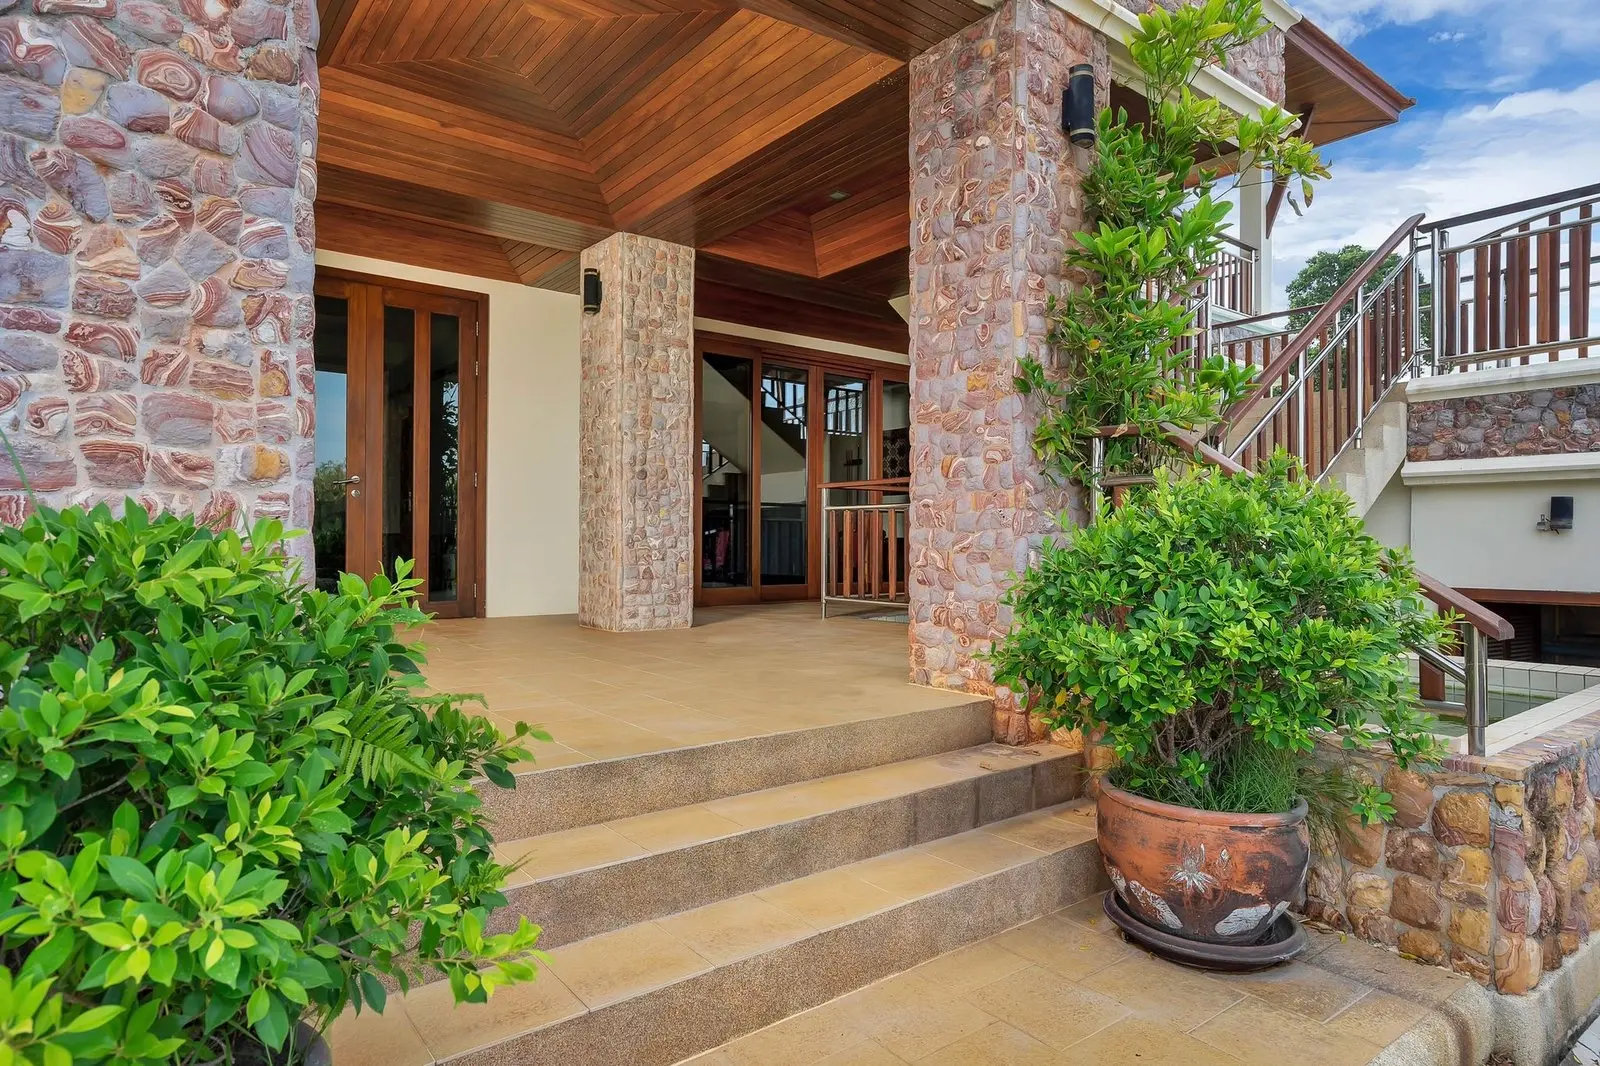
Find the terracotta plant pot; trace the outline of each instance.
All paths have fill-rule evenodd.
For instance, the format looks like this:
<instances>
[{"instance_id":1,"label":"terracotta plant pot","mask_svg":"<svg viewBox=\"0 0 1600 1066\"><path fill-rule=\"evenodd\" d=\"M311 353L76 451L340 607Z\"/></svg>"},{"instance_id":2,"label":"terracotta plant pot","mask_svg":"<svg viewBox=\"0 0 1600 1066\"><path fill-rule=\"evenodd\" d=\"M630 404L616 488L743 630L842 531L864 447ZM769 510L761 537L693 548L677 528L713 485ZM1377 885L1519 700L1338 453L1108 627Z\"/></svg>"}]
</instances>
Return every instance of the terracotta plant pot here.
<instances>
[{"instance_id":1,"label":"terracotta plant pot","mask_svg":"<svg viewBox=\"0 0 1600 1066\"><path fill-rule=\"evenodd\" d=\"M1097 801L1099 844L1108 874L1127 910L1153 927L1196 941L1223 944L1249 944L1263 938L1279 917L1302 898L1309 865L1309 835L1305 823L1307 808L1303 799L1286 814L1253 815L1208 811L1160 803L1103 783Z\"/></svg>"}]
</instances>

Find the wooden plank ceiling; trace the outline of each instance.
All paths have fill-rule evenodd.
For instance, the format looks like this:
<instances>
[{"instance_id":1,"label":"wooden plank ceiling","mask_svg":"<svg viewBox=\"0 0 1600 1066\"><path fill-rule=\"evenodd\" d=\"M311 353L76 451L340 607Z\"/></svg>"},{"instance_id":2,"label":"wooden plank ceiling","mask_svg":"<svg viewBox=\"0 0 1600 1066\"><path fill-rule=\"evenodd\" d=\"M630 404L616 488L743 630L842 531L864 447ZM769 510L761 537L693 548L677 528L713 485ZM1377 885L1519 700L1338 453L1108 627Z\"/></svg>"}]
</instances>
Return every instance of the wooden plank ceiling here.
<instances>
[{"instance_id":1,"label":"wooden plank ceiling","mask_svg":"<svg viewBox=\"0 0 1600 1066\"><path fill-rule=\"evenodd\" d=\"M572 291L577 284L577 252L622 229L701 248L707 305L748 315L758 298L822 323L836 317L846 332L904 337L904 326L886 302L906 289L908 233L907 61L986 14L976 0L404 0L318 0L322 22L318 216L321 247ZM1386 85L1319 33L1295 35L1286 57L1293 105L1337 94L1354 130L1385 120Z\"/></svg>"},{"instance_id":2,"label":"wooden plank ceiling","mask_svg":"<svg viewBox=\"0 0 1600 1066\"><path fill-rule=\"evenodd\" d=\"M891 333L904 330L886 300L905 288L908 235L907 60L982 16L987 8L973 0L922 0L886 5L869 0L318 0L322 18L319 215L321 247L567 290L576 287L576 253L610 233L623 229L693 245L710 253L704 273L728 310L745 300L733 290L789 296L850 318L879 319Z\"/></svg>"}]
</instances>

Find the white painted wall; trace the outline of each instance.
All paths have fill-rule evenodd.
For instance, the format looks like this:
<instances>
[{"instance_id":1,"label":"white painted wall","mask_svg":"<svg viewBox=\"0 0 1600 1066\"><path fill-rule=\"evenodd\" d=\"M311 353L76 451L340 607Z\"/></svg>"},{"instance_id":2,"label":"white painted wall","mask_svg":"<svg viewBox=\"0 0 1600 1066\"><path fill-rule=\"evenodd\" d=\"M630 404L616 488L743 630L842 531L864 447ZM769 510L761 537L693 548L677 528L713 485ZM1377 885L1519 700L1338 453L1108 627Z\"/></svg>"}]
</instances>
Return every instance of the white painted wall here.
<instances>
[{"instance_id":1,"label":"white painted wall","mask_svg":"<svg viewBox=\"0 0 1600 1066\"><path fill-rule=\"evenodd\" d=\"M577 606L577 461L580 303L578 296L431 269L318 250L317 264L489 295L488 379L487 554L483 592L486 614L493 616L575 613Z\"/></svg>"},{"instance_id":2,"label":"white painted wall","mask_svg":"<svg viewBox=\"0 0 1600 1066\"><path fill-rule=\"evenodd\" d=\"M1415 484L1409 488L1411 545L1419 568L1455 587L1510 590L1551 590L1588 593L1600 592L1600 478L1576 479L1530 478L1524 481ZM1557 534L1537 531L1534 524L1547 512L1551 495L1572 495L1575 506L1574 530Z\"/></svg>"},{"instance_id":3,"label":"white painted wall","mask_svg":"<svg viewBox=\"0 0 1600 1066\"><path fill-rule=\"evenodd\" d=\"M578 496L577 473L580 302L579 296L319 249L316 258L318 265L486 294L489 298L488 387L487 554L483 595L488 616L571 614L577 611ZM713 320L696 319L697 329L888 362L907 363L907 354Z\"/></svg>"},{"instance_id":4,"label":"white painted wall","mask_svg":"<svg viewBox=\"0 0 1600 1066\"><path fill-rule=\"evenodd\" d=\"M1401 475L1397 472L1363 517L1367 532L1387 547L1402 547L1411 545L1411 519L1412 491L1404 484Z\"/></svg>"}]
</instances>

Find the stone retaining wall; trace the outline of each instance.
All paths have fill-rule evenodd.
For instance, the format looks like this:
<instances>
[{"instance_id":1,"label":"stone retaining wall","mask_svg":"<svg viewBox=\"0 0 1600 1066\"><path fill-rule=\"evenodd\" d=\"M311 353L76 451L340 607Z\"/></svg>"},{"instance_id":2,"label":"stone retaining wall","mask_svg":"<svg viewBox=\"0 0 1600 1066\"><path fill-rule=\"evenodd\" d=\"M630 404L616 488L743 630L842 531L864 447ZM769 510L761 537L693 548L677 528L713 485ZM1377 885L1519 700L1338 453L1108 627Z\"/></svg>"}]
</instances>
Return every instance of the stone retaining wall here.
<instances>
[{"instance_id":1,"label":"stone retaining wall","mask_svg":"<svg viewBox=\"0 0 1600 1066\"><path fill-rule=\"evenodd\" d=\"M1408 407L1408 459L1412 461L1467 459L1600 451L1600 384L1586 384L1525 391L1496 393L1428 401L1412 401Z\"/></svg>"},{"instance_id":2,"label":"stone retaining wall","mask_svg":"<svg viewBox=\"0 0 1600 1066\"><path fill-rule=\"evenodd\" d=\"M196 512L212 523L244 525L266 515L308 530L312 503L314 401L313 310L317 10L313 0L183 0L0 0L0 383L0 424L18 452L27 487L52 506L135 497L146 509ZM0 462L0 521L18 522L32 505L11 462ZM290 546L309 560L309 536Z\"/></svg>"},{"instance_id":3,"label":"stone retaining wall","mask_svg":"<svg viewBox=\"0 0 1600 1066\"><path fill-rule=\"evenodd\" d=\"M1486 758L1454 756L1432 771L1402 771L1379 756L1359 756L1356 768L1382 782L1398 812L1392 824L1363 827L1352 821L1331 849L1325 840L1315 849L1305 912L1316 919L1426 962L1450 967L1504 993L1523 995L1580 948L1600 919L1600 845L1596 839L1596 797L1600 792L1600 711L1554 727L1539 737Z\"/></svg>"}]
</instances>

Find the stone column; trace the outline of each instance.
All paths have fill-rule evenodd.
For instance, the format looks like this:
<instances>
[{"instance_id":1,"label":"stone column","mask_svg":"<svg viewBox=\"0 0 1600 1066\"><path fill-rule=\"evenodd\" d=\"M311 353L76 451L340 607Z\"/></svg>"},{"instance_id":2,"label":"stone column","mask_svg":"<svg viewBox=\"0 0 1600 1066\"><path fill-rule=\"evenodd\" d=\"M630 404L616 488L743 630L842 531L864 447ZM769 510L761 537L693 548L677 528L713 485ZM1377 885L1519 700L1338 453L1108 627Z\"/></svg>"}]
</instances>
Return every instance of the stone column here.
<instances>
[{"instance_id":1,"label":"stone column","mask_svg":"<svg viewBox=\"0 0 1600 1066\"><path fill-rule=\"evenodd\" d=\"M694 577L693 508L696 453L694 437L693 248L621 232L583 252L581 267L598 269L604 291L599 314L585 316L581 327L579 624L614 631L653 630L686 627L692 623Z\"/></svg>"},{"instance_id":2,"label":"stone column","mask_svg":"<svg viewBox=\"0 0 1600 1066\"><path fill-rule=\"evenodd\" d=\"M315 0L10 0L0 0L0 354L0 424L18 452L28 485L41 501L54 506L133 498L146 508L198 513L211 523L244 526L259 516L276 516L292 528L309 529L313 456L313 270L318 27ZM31 500L9 461L0 463L0 521L17 522L31 509ZM309 536L289 548L310 563Z\"/></svg>"},{"instance_id":3,"label":"stone column","mask_svg":"<svg viewBox=\"0 0 1600 1066\"><path fill-rule=\"evenodd\" d=\"M911 63L911 315L912 461L909 545L912 681L984 694L994 692L990 667L979 657L1011 624L1000 595L1064 513L1081 522L1082 499L1045 478L1030 446L1035 419L1012 383L1022 356L1048 359L1046 300L1062 290L1063 258L1069 236L1083 221L1080 181L1092 157L1068 144L1060 127L1061 95L1071 65L1092 62L1103 102L1110 88L1105 39L1044 0L1009 0L990 15ZM996 737L1011 742L1027 741L1031 728L1010 693L996 692Z\"/></svg>"}]
</instances>

